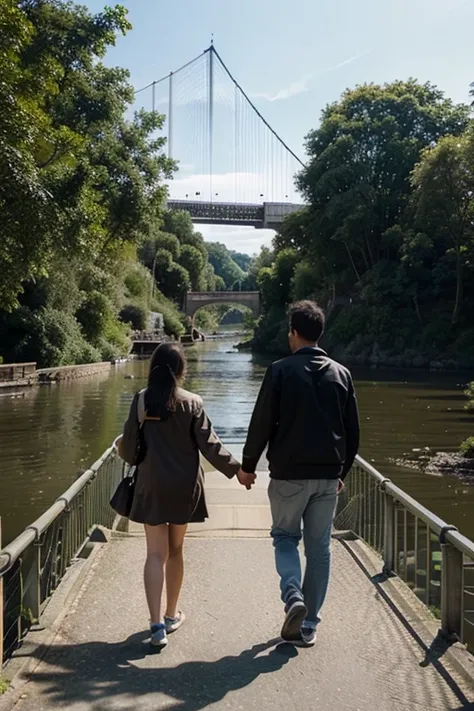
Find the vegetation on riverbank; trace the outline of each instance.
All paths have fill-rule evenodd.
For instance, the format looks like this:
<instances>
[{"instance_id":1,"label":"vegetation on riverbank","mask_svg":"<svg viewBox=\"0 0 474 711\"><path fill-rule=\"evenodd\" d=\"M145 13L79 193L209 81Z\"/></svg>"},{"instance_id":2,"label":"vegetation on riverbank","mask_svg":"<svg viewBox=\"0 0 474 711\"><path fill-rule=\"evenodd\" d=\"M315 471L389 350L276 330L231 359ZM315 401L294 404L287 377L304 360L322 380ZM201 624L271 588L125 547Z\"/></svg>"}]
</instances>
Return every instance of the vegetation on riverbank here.
<instances>
[{"instance_id":1,"label":"vegetation on riverbank","mask_svg":"<svg viewBox=\"0 0 474 711\"><path fill-rule=\"evenodd\" d=\"M464 395L468 398L468 402L465 406L466 411L470 412L474 414L474 381L469 383L464 391Z\"/></svg>"},{"instance_id":2,"label":"vegetation on riverbank","mask_svg":"<svg viewBox=\"0 0 474 711\"><path fill-rule=\"evenodd\" d=\"M469 436L459 446L458 451L450 452L439 451L432 455L429 448L422 450L413 450L417 455L412 459L403 458L396 461L397 465L419 469L428 474L438 476L447 476L452 477L469 484L474 484L474 436ZM464 393L468 397L472 397L472 389L473 383L470 383Z\"/></svg>"},{"instance_id":3,"label":"vegetation on riverbank","mask_svg":"<svg viewBox=\"0 0 474 711\"><path fill-rule=\"evenodd\" d=\"M450 363L468 367L474 367L474 129L467 106L455 105L434 86L410 80L381 86L367 85L346 91L339 101L324 109L320 126L306 136L307 164L298 177L298 185L309 206L286 219L274 242L273 264L259 272L256 280L262 290L264 310L252 344L255 350L286 351L285 308L291 299L310 297L329 307L330 318L325 343L332 353L346 361L397 366L444 366Z\"/></svg>"},{"instance_id":4,"label":"vegetation on riverbank","mask_svg":"<svg viewBox=\"0 0 474 711\"><path fill-rule=\"evenodd\" d=\"M59 0L36 2L0 0L2 34L0 56L0 101L2 105L0 124L0 358L9 361L36 361L39 366L55 366L107 360L127 352L131 328L147 328L150 310L163 313L166 333L179 337L186 326L180 310L186 290L230 288L226 277L236 279L245 274L234 261L228 260L226 275L216 275L202 236L195 231L187 213L167 213L163 208L166 195L165 180L171 177L176 167L163 153L165 140L158 135L165 117L142 110L125 118L135 96L126 70L105 66L101 60L118 35L131 30L126 9L119 5L94 15L82 6Z\"/></svg>"}]
</instances>

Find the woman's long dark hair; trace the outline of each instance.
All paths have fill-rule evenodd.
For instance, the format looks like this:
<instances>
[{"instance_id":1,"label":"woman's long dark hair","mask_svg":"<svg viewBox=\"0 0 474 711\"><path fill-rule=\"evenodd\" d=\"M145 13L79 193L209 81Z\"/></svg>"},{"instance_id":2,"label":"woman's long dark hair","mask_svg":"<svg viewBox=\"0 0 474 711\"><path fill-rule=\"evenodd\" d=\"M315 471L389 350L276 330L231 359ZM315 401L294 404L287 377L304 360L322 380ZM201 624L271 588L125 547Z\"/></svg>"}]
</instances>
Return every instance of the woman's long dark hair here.
<instances>
[{"instance_id":1,"label":"woman's long dark hair","mask_svg":"<svg viewBox=\"0 0 474 711\"><path fill-rule=\"evenodd\" d=\"M186 365L186 361L182 345L173 343L163 343L158 346L154 352L151 359L147 390L145 394L145 408L148 417L154 417L166 420L176 410L178 381L184 377Z\"/></svg>"}]
</instances>

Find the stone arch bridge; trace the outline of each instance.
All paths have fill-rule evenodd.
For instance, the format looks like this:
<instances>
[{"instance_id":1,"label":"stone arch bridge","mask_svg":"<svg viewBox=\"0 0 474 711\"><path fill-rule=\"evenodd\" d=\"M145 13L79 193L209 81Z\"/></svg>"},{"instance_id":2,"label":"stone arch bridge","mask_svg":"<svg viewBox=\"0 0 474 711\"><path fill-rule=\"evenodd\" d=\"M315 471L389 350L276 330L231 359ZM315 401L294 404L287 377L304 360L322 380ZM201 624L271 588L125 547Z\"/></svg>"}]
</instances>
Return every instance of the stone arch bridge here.
<instances>
[{"instance_id":1,"label":"stone arch bridge","mask_svg":"<svg viewBox=\"0 0 474 711\"><path fill-rule=\"evenodd\" d=\"M220 291L216 292L188 292L186 295L185 308L185 314L193 320L197 311L203 307L217 304L236 305L246 306L254 316L258 317L260 313L260 295L258 291Z\"/></svg>"}]
</instances>

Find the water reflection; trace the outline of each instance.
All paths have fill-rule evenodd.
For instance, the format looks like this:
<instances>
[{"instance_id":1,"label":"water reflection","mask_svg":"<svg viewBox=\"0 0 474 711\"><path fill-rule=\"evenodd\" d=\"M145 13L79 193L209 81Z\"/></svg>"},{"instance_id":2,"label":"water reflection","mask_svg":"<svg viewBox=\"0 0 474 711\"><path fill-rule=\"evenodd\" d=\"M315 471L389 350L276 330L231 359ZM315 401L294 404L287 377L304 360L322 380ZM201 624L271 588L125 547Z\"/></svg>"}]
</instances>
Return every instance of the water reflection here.
<instances>
[{"instance_id":1,"label":"water reflection","mask_svg":"<svg viewBox=\"0 0 474 711\"><path fill-rule=\"evenodd\" d=\"M0 398L0 505L5 541L16 534L44 510L74 479L79 472L99 457L121 429L134 393L146 383L148 365L145 361L121 365L110 372L91 379L28 390L23 398ZM426 447L444 450L456 449L461 440L472 434L474 420L463 411L462 385L467 378L418 373L354 370L362 418L362 455L424 504L474 539L474 488L451 479L432 477L396 465L394 461L402 457L411 457L414 449ZM187 387L203 395L207 411L219 433L227 442L238 442L244 439L255 399L268 361L233 350L231 340L204 343L188 350L189 365Z\"/></svg>"}]
</instances>

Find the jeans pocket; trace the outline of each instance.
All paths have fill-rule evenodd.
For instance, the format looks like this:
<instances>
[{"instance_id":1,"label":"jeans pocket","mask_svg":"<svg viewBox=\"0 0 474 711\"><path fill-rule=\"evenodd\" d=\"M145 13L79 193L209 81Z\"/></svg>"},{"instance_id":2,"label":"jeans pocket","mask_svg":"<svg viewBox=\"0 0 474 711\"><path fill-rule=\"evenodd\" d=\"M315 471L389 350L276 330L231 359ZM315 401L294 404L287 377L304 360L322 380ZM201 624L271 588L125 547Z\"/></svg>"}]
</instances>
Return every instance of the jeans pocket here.
<instances>
[{"instance_id":1,"label":"jeans pocket","mask_svg":"<svg viewBox=\"0 0 474 711\"><path fill-rule=\"evenodd\" d=\"M304 484L300 482L287 480L272 480L270 486L270 490L277 496L283 499L290 499L297 496L302 492L304 488Z\"/></svg>"}]
</instances>

